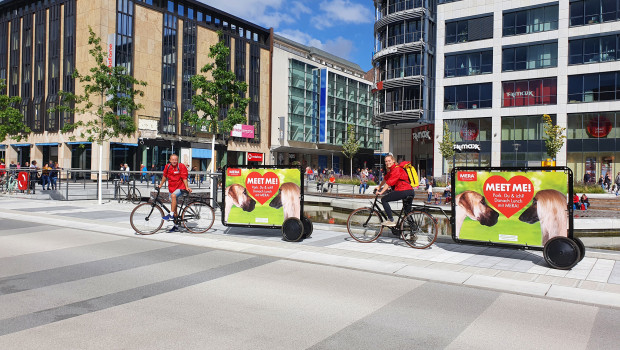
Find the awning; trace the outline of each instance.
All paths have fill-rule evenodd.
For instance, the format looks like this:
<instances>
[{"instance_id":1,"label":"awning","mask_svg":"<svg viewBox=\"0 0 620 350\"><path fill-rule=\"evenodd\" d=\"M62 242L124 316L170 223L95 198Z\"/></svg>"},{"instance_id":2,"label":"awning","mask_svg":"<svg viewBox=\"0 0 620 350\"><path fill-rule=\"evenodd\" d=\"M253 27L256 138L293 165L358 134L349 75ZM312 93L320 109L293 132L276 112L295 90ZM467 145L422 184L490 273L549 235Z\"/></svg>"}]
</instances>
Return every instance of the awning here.
<instances>
[{"instance_id":1,"label":"awning","mask_svg":"<svg viewBox=\"0 0 620 350\"><path fill-rule=\"evenodd\" d=\"M60 144L56 143L37 143L34 145L39 146L57 146Z\"/></svg>"},{"instance_id":2,"label":"awning","mask_svg":"<svg viewBox=\"0 0 620 350\"><path fill-rule=\"evenodd\" d=\"M13 144L10 146L17 147L29 147L32 145L29 143L24 143L22 144Z\"/></svg>"},{"instance_id":3,"label":"awning","mask_svg":"<svg viewBox=\"0 0 620 350\"><path fill-rule=\"evenodd\" d=\"M111 142L111 144L126 146L134 147L138 147L138 143L125 143L115 142Z\"/></svg>"},{"instance_id":4,"label":"awning","mask_svg":"<svg viewBox=\"0 0 620 350\"><path fill-rule=\"evenodd\" d=\"M84 141L79 141L75 142L66 142L67 145L73 145L88 144L92 144L92 142Z\"/></svg>"},{"instance_id":5,"label":"awning","mask_svg":"<svg viewBox=\"0 0 620 350\"><path fill-rule=\"evenodd\" d=\"M6 145L1 145L0 143L0 149L5 149L6 147Z\"/></svg>"},{"instance_id":6,"label":"awning","mask_svg":"<svg viewBox=\"0 0 620 350\"><path fill-rule=\"evenodd\" d=\"M210 149L204 149L192 148L192 158L202 158L211 159L212 157L212 153Z\"/></svg>"}]
</instances>

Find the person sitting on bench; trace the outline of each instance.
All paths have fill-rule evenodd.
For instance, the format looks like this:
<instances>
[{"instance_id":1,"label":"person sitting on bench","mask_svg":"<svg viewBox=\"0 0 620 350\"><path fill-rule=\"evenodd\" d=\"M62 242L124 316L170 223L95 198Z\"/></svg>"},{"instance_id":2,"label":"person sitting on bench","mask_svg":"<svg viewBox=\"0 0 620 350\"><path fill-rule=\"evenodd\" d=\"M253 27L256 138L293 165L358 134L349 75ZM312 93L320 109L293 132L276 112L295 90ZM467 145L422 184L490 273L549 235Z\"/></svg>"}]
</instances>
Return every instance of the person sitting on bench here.
<instances>
[{"instance_id":1,"label":"person sitting on bench","mask_svg":"<svg viewBox=\"0 0 620 350\"><path fill-rule=\"evenodd\" d=\"M331 193L332 190L336 179L335 180L335 175L332 173L330 176L328 184L328 189Z\"/></svg>"},{"instance_id":2,"label":"person sitting on bench","mask_svg":"<svg viewBox=\"0 0 620 350\"><path fill-rule=\"evenodd\" d=\"M323 174L319 173L318 177L316 179L317 192L321 192L323 188L324 180Z\"/></svg>"}]
</instances>

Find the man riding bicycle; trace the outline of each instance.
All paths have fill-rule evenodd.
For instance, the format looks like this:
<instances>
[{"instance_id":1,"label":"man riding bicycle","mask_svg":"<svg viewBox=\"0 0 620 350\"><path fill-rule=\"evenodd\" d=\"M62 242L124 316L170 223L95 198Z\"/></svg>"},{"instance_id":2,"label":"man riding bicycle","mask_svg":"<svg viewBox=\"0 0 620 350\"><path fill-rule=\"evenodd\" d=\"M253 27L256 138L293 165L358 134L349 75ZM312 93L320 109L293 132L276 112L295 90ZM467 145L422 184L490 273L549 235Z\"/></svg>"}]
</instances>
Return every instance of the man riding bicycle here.
<instances>
[{"instance_id":1,"label":"man riding bicycle","mask_svg":"<svg viewBox=\"0 0 620 350\"><path fill-rule=\"evenodd\" d=\"M162 178L159 187L160 189L167 180L170 194L172 212L174 217L172 217L168 214L162 218L168 221L173 218L174 226L168 231L171 232L179 231L176 223L177 213L177 200L185 194L182 190L186 190L189 194L193 191L189 188L188 179L188 170L184 164L179 164L177 154L172 154L169 159L169 162L164 169Z\"/></svg>"},{"instance_id":2,"label":"man riding bicycle","mask_svg":"<svg viewBox=\"0 0 620 350\"><path fill-rule=\"evenodd\" d=\"M408 175L402 167L396 165L394 157L390 154L385 157L385 162L387 173L378 188L377 195L382 195L392 187L393 191L382 197L381 201L389 220L382 223L383 226L393 227L397 225L394 221L392 211L388 202L402 200L409 196L413 197L415 194L414 190L411 186Z\"/></svg>"}]
</instances>

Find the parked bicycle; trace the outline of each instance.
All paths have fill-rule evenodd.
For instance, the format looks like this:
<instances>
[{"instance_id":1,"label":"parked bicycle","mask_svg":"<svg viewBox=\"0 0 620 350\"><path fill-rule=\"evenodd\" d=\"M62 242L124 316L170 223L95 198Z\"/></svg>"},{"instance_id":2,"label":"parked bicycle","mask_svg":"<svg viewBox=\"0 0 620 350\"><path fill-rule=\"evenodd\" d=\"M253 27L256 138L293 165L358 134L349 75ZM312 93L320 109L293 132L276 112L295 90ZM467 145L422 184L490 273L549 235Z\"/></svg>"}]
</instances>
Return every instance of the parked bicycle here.
<instances>
[{"instance_id":1,"label":"parked bicycle","mask_svg":"<svg viewBox=\"0 0 620 350\"><path fill-rule=\"evenodd\" d=\"M176 225L181 225L186 228L189 232L196 233L204 233L212 227L215 218L213 208L207 203L199 199L187 199L188 190L181 190L184 195L178 208L179 215L174 218ZM166 205L160 200L159 196L161 188L157 187L157 192L152 202L143 203L135 207L130 216L130 222L133 229L138 233L144 235L150 235L160 230L164 222L164 209L167 214L173 215Z\"/></svg>"},{"instance_id":2,"label":"parked bicycle","mask_svg":"<svg viewBox=\"0 0 620 350\"><path fill-rule=\"evenodd\" d=\"M135 186L130 186L128 181L126 187L121 184L119 180L115 180L116 190L115 192L119 199L119 201L122 200L128 201L134 204L138 204L142 201L142 197L140 192Z\"/></svg>"},{"instance_id":3,"label":"parked bicycle","mask_svg":"<svg viewBox=\"0 0 620 350\"><path fill-rule=\"evenodd\" d=\"M413 196L408 196L403 201L403 208L399 213L398 218L394 227L387 227L390 229L410 246L417 249L423 249L429 247L436 241L438 232L437 227L437 221L434 216L429 212L432 210L438 210L442 212L444 216L449 217L441 208L436 206L420 205L412 204ZM359 242L368 243L375 241L382 233L387 226L382 226L382 222L389 220L386 214L378 203L379 196L375 196L374 201L371 206L357 209L350 214L347 220L347 228L349 233L352 238Z\"/></svg>"},{"instance_id":4,"label":"parked bicycle","mask_svg":"<svg viewBox=\"0 0 620 350\"><path fill-rule=\"evenodd\" d=\"M11 193L15 191L18 187L18 182L15 176L11 174L7 174L4 178L0 179L0 187L3 191L7 193Z\"/></svg>"}]
</instances>

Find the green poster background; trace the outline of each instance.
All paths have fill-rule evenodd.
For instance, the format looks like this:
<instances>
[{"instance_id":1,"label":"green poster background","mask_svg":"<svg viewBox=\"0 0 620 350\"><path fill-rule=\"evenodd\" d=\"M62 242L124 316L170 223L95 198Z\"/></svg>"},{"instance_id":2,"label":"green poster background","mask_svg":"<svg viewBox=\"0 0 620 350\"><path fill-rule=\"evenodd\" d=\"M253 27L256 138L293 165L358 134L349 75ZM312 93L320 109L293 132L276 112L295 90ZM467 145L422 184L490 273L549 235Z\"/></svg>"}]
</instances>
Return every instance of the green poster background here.
<instances>
[{"instance_id":1,"label":"green poster background","mask_svg":"<svg viewBox=\"0 0 620 350\"><path fill-rule=\"evenodd\" d=\"M257 200L254 210L250 212L243 211L240 207L233 206L230 210L227 224L255 225L260 226L281 226L284 220L283 207L277 209L269 206L269 205L278 192L276 191L272 197L262 205ZM226 181L225 188L233 184L239 184L246 188L245 182L248 175L253 172L257 172L262 175L270 172L274 173L279 177L280 185L287 182L291 182L301 186L301 174L299 168L287 169L270 169L236 168L241 170L241 176L226 176ZM266 222L257 222L256 218L262 219L266 219Z\"/></svg>"},{"instance_id":2,"label":"green poster background","mask_svg":"<svg viewBox=\"0 0 620 350\"><path fill-rule=\"evenodd\" d=\"M485 226L476 221L466 217L461 228L459 239L508 244L535 246L542 246L542 238L540 222L530 224L519 221L519 217L532 203L532 199L530 202L520 210L509 218L503 215L500 211L493 207L499 213L498 222L493 226ZM486 180L492 176L498 175L508 180L515 176L523 176L531 180L534 189L534 197L538 191L548 189L553 189L567 195L568 191L568 174L563 172L477 172L477 181L458 181L458 172L456 172L455 191L455 196L465 191L474 191L484 195L483 186ZM510 235L519 237L517 241L500 240L500 235ZM491 203L487 200L488 205L492 207Z\"/></svg>"}]
</instances>

